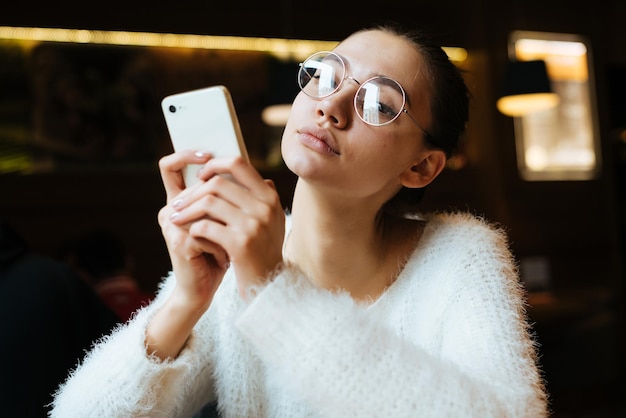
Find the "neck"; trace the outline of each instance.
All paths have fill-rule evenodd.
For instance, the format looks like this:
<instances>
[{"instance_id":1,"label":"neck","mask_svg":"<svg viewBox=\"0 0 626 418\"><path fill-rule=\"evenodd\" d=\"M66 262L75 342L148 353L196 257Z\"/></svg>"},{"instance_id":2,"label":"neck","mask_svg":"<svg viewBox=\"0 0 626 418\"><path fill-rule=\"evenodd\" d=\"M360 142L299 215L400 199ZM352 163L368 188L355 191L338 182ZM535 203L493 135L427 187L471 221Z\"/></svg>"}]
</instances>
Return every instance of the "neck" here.
<instances>
[{"instance_id":1,"label":"neck","mask_svg":"<svg viewBox=\"0 0 626 418\"><path fill-rule=\"evenodd\" d=\"M397 238L392 231L398 228L390 228L390 220L380 213L380 205L363 200L342 199L338 196L327 196L299 181L295 191L292 209L292 226L286 247L286 258L300 268L319 287L331 290L346 290L356 299L378 297L395 278L399 264L397 258L392 257L397 253Z\"/></svg>"}]
</instances>

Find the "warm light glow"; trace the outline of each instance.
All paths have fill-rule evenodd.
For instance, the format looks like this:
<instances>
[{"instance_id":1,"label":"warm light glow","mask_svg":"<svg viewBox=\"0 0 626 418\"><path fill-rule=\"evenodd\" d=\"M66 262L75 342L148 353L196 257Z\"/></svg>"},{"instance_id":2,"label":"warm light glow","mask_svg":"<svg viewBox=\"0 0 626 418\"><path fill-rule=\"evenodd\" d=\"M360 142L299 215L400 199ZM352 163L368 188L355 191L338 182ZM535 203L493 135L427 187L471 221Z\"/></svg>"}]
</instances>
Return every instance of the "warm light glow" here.
<instances>
[{"instance_id":1,"label":"warm light glow","mask_svg":"<svg viewBox=\"0 0 626 418\"><path fill-rule=\"evenodd\" d=\"M112 45L194 48L225 50L255 51L266 52L282 59L302 60L315 52L325 50L331 50L339 43L334 41L301 40L295 39L239 37L235 36L219 36L184 34L88 30L72 29L15 27L0 26L0 39L41 42L46 41L53 42L90 43ZM466 60L468 55L466 49L455 47L442 48L453 62L462 62Z\"/></svg>"},{"instance_id":2,"label":"warm light glow","mask_svg":"<svg viewBox=\"0 0 626 418\"><path fill-rule=\"evenodd\" d=\"M521 55L525 54L534 55L544 55L548 54L553 55L558 55L577 56L584 55L588 52L586 46L580 42L558 41L538 39L518 39L515 44L516 52Z\"/></svg>"},{"instance_id":3,"label":"warm light glow","mask_svg":"<svg viewBox=\"0 0 626 418\"><path fill-rule=\"evenodd\" d=\"M594 149L584 148L580 148L560 147L553 154L553 165L565 168L570 168L588 170L594 167L595 163L596 163Z\"/></svg>"},{"instance_id":4,"label":"warm light glow","mask_svg":"<svg viewBox=\"0 0 626 418\"><path fill-rule=\"evenodd\" d=\"M276 104L278 105L267 106L262 112L261 116L264 123L270 126L278 127L285 126L289 116L291 109L291 104Z\"/></svg>"},{"instance_id":5,"label":"warm light glow","mask_svg":"<svg viewBox=\"0 0 626 418\"><path fill-rule=\"evenodd\" d=\"M517 59L523 61L538 60L542 60L546 61L548 73L552 80L558 80L585 81L588 79L587 56L587 48L584 43L571 41L557 41L534 39L520 39L515 42L515 54Z\"/></svg>"},{"instance_id":6,"label":"warm light glow","mask_svg":"<svg viewBox=\"0 0 626 418\"><path fill-rule=\"evenodd\" d=\"M548 156L548 152L545 148L541 146L535 145L536 146L531 146L526 149L525 156L526 164L529 169L535 171L539 171L543 170L548 166L549 160Z\"/></svg>"},{"instance_id":7,"label":"warm light glow","mask_svg":"<svg viewBox=\"0 0 626 418\"><path fill-rule=\"evenodd\" d=\"M525 152L525 161L528 169L534 171L539 171L550 170L554 172L562 170L589 170L593 168L596 162L593 150L581 148L576 149L565 147L558 147L551 149L541 145L535 144L527 148Z\"/></svg>"},{"instance_id":8,"label":"warm light glow","mask_svg":"<svg viewBox=\"0 0 626 418\"><path fill-rule=\"evenodd\" d=\"M545 110L556 107L559 102L559 96L554 93L536 93L532 94L527 94L501 97L496 103L499 111L506 115L514 117L519 117L531 113Z\"/></svg>"},{"instance_id":9,"label":"warm light glow","mask_svg":"<svg viewBox=\"0 0 626 418\"><path fill-rule=\"evenodd\" d=\"M463 62L467 59L468 55L467 50L463 48L457 47L442 47L442 48L446 53L451 61L456 62Z\"/></svg>"},{"instance_id":10,"label":"warm light glow","mask_svg":"<svg viewBox=\"0 0 626 418\"><path fill-rule=\"evenodd\" d=\"M302 60L316 51L332 49L336 46L338 42L328 41L300 40L289 39L224 36L194 35L163 33L85 30L44 28L10 27L0 27L0 39L43 42L93 43L97 44L160 47L198 48L220 50L261 51L272 54L282 59L291 59Z\"/></svg>"},{"instance_id":11,"label":"warm light glow","mask_svg":"<svg viewBox=\"0 0 626 418\"><path fill-rule=\"evenodd\" d=\"M600 149L595 106L595 98L589 43L580 35L538 32L517 31L511 34L509 46L509 57L518 61L544 60L554 94L561 100L551 109L525 114L518 108L511 110L515 119L515 135L518 163L521 177L530 181L543 181L588 180L596 178L600 171ZM499 109L507 102L497 104Z\"/></svg>"}]
</instances>

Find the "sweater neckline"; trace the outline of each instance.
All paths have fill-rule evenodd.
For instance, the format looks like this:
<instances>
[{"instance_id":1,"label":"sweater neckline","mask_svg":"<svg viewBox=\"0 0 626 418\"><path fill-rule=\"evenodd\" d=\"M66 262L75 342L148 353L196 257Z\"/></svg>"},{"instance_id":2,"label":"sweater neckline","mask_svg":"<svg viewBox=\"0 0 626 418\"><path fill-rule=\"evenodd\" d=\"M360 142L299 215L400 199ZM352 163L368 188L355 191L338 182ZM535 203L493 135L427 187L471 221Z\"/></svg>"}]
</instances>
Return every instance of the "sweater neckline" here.
<instances>
[{"instance_id":1,"label":"sweater neckline","mask_svg":"<svg viewBox=\"0 0 626 418\"><path fill-rule=\"evenodd\" d=\"M406 262L399 272L395 280L382 292L378 298L374 299L369 303L367 303L367 309L369 309L384 303L385 300L391 297L395 294L398 287L402 286L405 281L409 279L405 278L410 275L408 272L413 270L413 265L419 262L421 256L420 252L422 248L422 242L433 232L431 227L433 220L432 216L425 216L421 214L416 218L422 220L425 224L423 228L423 232L417 241ZM290 214L287 214L286 219L286 227L282 250L283 256L285 256L285 249L288 238L291 231L291 218Z\"/></svg>"},{"instance_id":2,"label":"sweater neckline","mask_svg":"<svg viewBox=\"0 0 626 418\"><path fill-rule=\"evenodd\" d=\"M433 231L431 227L433 221L431 217L424 217L420 219L425 222L423 232L417 241L406 262L398 274L395 280L381 293L379 297L373 300L368 304L367 309L371 309L376 307L385 303L386 300L393 297L405 283L411 276L410 272L415 270L414 266L419 263L422 257L423 242L429 240Z\"/></svg>"}]
</instances>

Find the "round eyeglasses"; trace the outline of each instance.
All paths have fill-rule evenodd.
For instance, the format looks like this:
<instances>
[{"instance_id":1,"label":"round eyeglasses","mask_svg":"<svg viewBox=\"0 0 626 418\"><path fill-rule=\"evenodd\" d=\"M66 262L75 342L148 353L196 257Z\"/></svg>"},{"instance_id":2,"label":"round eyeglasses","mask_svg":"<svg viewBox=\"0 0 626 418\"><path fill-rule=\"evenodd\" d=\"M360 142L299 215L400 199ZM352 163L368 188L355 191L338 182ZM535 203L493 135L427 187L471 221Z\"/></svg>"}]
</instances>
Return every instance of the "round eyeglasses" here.
<instances>
[{"instance_id":1,"label":"round eyeglasses","mask_svg":"<svg viewBox=\"0 0 626 418\"><path fill-rule=\"evenodd\" d=\"M301 63L298 73L298 82L301 90L308 96L315 99L320 99L331 95L338 91L345 80L349 79L353 81L359 86L354 97L354 106L358 115L365 123L375 126L384 126L396 120L402 113L406 113L427 138L430 138L430 134L424 130L406 108L406 93L398 82L388 77L382 76L375 76L361 83L352 77L346 75L346 65L342 58L334 52L324 51L312 55Z\"/></svg>"}]
</instances>

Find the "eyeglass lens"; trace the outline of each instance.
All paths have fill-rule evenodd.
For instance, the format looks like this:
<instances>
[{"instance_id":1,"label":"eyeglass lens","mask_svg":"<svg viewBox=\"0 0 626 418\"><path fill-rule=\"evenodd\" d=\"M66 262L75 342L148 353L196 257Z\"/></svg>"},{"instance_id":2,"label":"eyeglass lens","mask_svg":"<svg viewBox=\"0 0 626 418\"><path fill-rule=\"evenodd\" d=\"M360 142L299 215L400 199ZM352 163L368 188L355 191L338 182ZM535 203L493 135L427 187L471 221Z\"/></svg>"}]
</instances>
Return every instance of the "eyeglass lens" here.
<instances>
[{"instance_id":1,"label":"eyeglass lens","mask_svg":"<svg viewBox=\"0 0 626 418\"><path fill-rule=\"evenodd\" d=\"M385 77L379 76L368 80L359 86L355 96L354 103L357 113L362 120L371 125L385 125L396 119L403 110L405 102L405 96L401 86L395 80ZM345 78L345 65L338 55L328 52L321 52L313 55L302 63L298 75L298 80L300 87L304 93L313 98L320 98L328 96L337 91Z\"/></svg>"}]
</instances>

